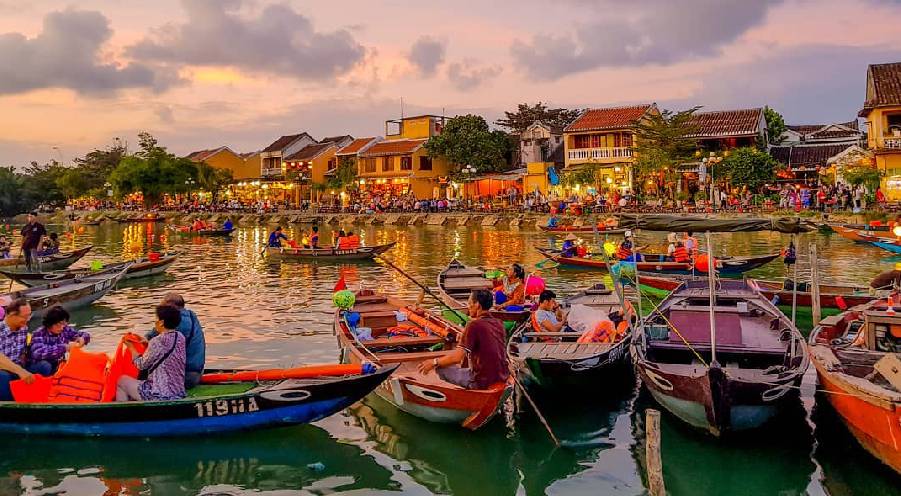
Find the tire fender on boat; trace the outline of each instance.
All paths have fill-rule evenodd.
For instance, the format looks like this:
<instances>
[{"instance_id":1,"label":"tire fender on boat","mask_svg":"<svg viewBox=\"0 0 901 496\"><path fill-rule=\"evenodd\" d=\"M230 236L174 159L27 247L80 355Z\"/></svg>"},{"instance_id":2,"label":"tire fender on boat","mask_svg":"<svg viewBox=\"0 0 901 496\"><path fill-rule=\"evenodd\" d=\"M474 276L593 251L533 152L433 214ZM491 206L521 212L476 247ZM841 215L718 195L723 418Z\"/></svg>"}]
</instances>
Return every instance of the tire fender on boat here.
<instances>
[{"instance_id":1,"label":"tire fender on boat","mask_svg":"<svg viewBox=\"0 0 901 496\"><path fill-rule=\"evenodd\" d=\"M413 394L418 397L431 402L445 402L447 399L445 395L439 391L437 391L412 384L406 384L405 388Z\"/></svg>"},{"instance_id":2,"label":"tire fender on boat","mask_svg":"<svg viewBox=\"0 0 901 496\"><path fill-rule=\"evenodd\" d=\"M271 390L260 392L259 396L265 399L278 402L297 402L305 400L311 396L310 392L304 389L283 389L281 390Z\"/></svg>"}]
</instances>

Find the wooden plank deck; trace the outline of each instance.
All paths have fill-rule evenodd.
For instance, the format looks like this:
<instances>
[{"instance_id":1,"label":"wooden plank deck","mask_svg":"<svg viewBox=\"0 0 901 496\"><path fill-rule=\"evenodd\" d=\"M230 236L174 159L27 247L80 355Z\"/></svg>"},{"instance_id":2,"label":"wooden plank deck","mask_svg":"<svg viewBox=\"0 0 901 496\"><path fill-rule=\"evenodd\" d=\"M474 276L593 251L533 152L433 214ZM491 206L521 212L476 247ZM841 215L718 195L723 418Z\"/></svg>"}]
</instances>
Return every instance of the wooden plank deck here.
<instances>
[{"instance_id":1,"label":"wooden plank deck","mask_svg":"<svg viewBox=\"0 0 901 496\"><path fill-rule=\"evenodd\" d=\"M571 342L553 343L547 343L537 342L535 343L521 343L517 345L519 351L517 355L522 359L532 358L533 359L559 359L574 360L588 358L606 352L612 345L605 343L575 343Z\"/></svg>"}]
</instances>

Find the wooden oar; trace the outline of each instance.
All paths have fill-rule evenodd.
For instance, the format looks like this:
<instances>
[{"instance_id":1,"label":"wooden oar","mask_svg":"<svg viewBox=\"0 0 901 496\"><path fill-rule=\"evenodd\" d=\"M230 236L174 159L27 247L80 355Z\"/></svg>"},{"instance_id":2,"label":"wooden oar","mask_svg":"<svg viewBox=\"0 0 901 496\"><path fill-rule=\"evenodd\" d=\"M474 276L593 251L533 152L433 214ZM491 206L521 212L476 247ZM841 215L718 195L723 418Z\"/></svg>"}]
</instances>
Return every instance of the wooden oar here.
<instances>
[{"instance_id":1,"label":"wooden oar","mask_svg":"<svg viewBox=\"0 0 901 496\"><path fill-rule=\"evenodd\" d=\"M463 314L460 309L455 309L451 307L442 299L436 295L427 287L422 284L413 277L398 267L382 255L375 255L375 258L383 261L387 265L412 282L421 289L424 293L429 295L441 305L459 317L463 317Z\"/></svg>"}]
</instances>

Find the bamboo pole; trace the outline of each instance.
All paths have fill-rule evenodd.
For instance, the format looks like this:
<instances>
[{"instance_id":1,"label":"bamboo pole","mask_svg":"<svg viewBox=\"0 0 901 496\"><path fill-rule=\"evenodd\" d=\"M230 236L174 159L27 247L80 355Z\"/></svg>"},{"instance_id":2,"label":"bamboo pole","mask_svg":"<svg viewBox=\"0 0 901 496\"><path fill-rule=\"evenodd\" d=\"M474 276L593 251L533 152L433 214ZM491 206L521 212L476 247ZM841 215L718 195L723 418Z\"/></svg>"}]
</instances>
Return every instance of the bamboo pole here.
<instances>
[{"instance_id":1,"label":"bamboo pole","mask_svg":"<svg viewBox=\"0 0 901 496\"><path fill-rule=\"evenodd\" d=\"M811 295L812 323L813 327L816 327L819 323L821 319L820 283L819 278L819 274L817 260L817 251L815 242L811 242L809 245L809 254L811 277L811 286L810 291Z\"/></svg>"},{"instance_id":2,"label":"bamboo pole","mask_svg":"<svg viewBox=\"0 0 901 496\"><path fill-rule=\"evenodd\" d=\"M662 470L662 460L660 450L661 445L660 432L660 412L654 409L647 409L646 412L645 432L646 436L646 464L648 483L648 492L650 496L664 496L666 493L664 480Z\"/></svg>"},{"instance_id":3,"label":"bamboo pole","mask_svg":"<svg viewBox=\"0 0 901 496\"><path fill-rule=\"evenodd\" d=\"M793 280L792 299L792 303L791 320L792 324L796 324L797 304L798 276L798 267L799 263L798 256L798 246L796 243L797 238L795 234L793 234L791 243L795 251L795 256Z\"/></svg>"},{"instance_id":4,"label":"bamboo pole","mask_svg":"<svg viewBox=\"0 0 901 496\"><path fill-rule=\"evenodd\" d=\"M711 355L711 368L717 364L716 357L716 338L715 315L716 298L715 295L715 268L710 231L705 233L706 238L708 263L709 306L710 305L709 315L710 329Z\"/></svg>"}]
</instances>

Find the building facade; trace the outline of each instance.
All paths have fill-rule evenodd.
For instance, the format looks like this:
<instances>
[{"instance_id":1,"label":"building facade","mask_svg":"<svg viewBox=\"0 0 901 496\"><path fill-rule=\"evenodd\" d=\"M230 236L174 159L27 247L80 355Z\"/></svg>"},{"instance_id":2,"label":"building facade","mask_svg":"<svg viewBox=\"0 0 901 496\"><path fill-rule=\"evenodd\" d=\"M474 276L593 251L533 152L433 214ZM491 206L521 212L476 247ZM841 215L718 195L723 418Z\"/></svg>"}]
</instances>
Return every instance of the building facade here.
<instances>
[{"instance_id":1,"label":"building facade","mask_svg":"<svg viewBox=\"0 0 901 496\"><path fill-rule=\"evenodd\" d=\"M251 178L255 178L259 176L259 167L254 168L254 163L249 163L240 155L236 153L226 146L222 146L218 148L206 150L201 150L193 152L186 157L193 162L198 163L205 163L215 168L221 169L230 170L235 180Z\"/></svg>"},{"instance_id":2,"label":"building facade","mask_svg":"<svg viewBox=\"0 0 901 496\"><path fill-rule=\"evenodd\" d=\"M282 136L261 151L260 156L261 167L259 177L266 179L284 179L287 168L283 159L299 151L309 145L318 143L315 139L306 132L298 134Z\"/></svg>"},{"instance_id":3,"label":"building facade","mask_svg":"<svg viewBox=\"0 0 901 496\"><path fill-rule=\"evenodd\" d=\"M870 65L867 72L866 95L864 107L858 115L867 121L867 148L874 153L875 165L879 171L883 173L882 186L887 199L895 201L901 200L901 62Z\"/></svg>"}]
</instances>

